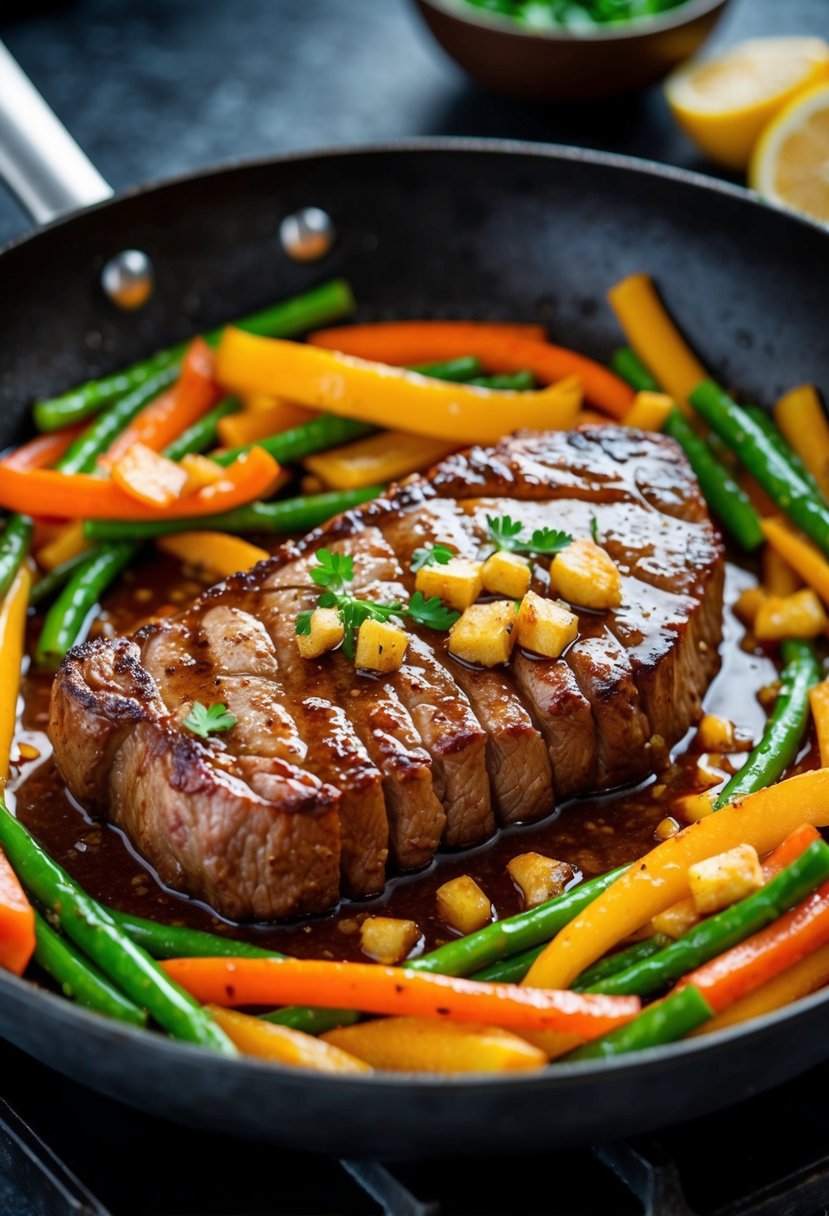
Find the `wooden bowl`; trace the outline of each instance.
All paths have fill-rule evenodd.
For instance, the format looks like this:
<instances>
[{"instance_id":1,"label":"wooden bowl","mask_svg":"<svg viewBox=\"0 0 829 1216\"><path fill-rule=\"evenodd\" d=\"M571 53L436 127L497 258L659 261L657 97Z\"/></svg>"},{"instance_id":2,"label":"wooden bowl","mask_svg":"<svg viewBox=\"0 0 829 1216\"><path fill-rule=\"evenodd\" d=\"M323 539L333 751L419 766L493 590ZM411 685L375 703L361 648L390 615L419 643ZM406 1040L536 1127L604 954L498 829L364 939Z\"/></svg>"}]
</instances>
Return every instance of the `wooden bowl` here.
<instances>
[{"instance_id":1,"label":"wooden bowl","mask_svg":"<svg viewBox=\"0 0 829 1216\"><path fill-rule=\"evenodd\" d=\"M641 89L659 80L681 62L693 55L707 38L729 0L693 0L659 17L580 36L571 32L528 32L504 17L471 7L463 0L415 0L418 8L429 29L446 52L477 82L497 92L524 100L554 102L573 100L593 100Z\"/></svg>"}]
</instances>

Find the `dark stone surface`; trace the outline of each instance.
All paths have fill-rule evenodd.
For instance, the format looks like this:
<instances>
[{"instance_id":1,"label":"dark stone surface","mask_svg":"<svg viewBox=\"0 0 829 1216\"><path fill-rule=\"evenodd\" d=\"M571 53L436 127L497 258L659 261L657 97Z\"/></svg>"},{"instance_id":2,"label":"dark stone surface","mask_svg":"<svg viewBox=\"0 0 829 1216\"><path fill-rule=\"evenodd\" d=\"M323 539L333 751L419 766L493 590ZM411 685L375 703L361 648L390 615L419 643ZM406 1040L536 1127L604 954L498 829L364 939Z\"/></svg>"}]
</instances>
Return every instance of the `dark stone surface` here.
<instances>
[{"instance_id":1,"label":"dark stone surface","mask_svg":"<svg viewBox=\"0 0 829 1216\"><path fill-rule=\"evenodd\" d=\"M698 168L706 167L674 128L658 87L639 97L592 106L534 107L490 96L470 83L433 43L407 0L204 0L90 0L49 4L9 1L0 7L0 35L115 189L215 163L295 149L392 140L409 135L455 134L557 141L609 149ZM829 0L733 0L715 35L721 45L761 33L829 33ZM2 196L0 200L0 241L24 229L27 222L16 205Z\"/></svg>"}]
</instances>

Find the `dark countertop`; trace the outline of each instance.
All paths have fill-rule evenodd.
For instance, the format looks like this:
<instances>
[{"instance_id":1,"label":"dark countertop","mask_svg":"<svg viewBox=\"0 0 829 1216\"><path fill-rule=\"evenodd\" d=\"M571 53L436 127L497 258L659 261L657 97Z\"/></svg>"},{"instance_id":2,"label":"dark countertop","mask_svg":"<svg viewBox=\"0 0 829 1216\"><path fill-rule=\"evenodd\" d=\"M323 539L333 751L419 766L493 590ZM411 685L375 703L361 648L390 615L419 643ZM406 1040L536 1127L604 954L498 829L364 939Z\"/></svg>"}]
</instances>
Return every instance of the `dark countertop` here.
<instances>
[{"instance_id":1,"label":"dark countertop","mask_svg":"<svg viewBox=\"0 0 829 1216\"><path fill-rule=\"evenodd\" d=\"M0 35L107 179L118 189L219 162L299 149L390 140L413 135L464 135L541 140L603 148L701 169L707 167L673 125L658 87L638 97L597 105L532 106L490 96L472 84L435 45L407 0L206 0L78 0L74 3L7 0L0 18ZM811 33L829 36L829 1L813 0L733 0L714 37L720 45L760 34ZM0 242L25 229L26 219L14 203L0 195Z\"/></svg>"}]
</instances>

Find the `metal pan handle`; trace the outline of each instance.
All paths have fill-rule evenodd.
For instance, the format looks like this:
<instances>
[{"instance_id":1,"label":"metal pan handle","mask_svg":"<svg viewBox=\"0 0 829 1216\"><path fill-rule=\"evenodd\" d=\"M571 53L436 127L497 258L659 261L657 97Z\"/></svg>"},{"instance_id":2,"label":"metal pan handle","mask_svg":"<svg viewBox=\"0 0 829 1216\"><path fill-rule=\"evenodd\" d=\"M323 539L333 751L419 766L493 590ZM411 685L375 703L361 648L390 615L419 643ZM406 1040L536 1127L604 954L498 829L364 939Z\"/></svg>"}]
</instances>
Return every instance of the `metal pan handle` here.
<instances>
[{"instance_id":1,"label":"metal pan handle","mask_svg":"<svg viewBox=\"0 0 829 1216\"><path fill-rule=\"evenodd\" d=\"M36 223L42 224L62 214L110 198L113 191L60 122L2 43L0 41L0 174Z\"/></svg>"}]
</instances>

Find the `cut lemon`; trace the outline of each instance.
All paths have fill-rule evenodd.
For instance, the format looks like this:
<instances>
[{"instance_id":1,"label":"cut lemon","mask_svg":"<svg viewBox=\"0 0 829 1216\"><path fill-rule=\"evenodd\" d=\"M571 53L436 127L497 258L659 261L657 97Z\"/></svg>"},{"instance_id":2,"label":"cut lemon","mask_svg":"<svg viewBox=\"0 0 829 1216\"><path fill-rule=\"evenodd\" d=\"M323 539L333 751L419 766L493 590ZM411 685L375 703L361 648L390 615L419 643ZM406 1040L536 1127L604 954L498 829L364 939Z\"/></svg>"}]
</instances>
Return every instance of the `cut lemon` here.
<instances>
[{"instance_id":1,"label":"cut lemon","mask_svg":"<svg viewBox=\"0 0 829 1216\"><path fill-rule=\"evenodd\" d=\"M767 199L805 213L829 225L829 85L823 83L797 97L777 115L763 132L755 148L750 167L750 185Z\"/></svg>"},{"instance_id":2,"label":"cut lemon","mask_svg":"<svg viewBox=\"0 0 829 1216\"><path fill-rule=\"evenodd\" d=\"M694 143L712 160L734 170L745 169L756 141L764 127L795 96L816 84L829 80L829 45L818 37L781 37L748 41L715 58L693 61L674 72L665 84L666 97L676 121Z\"/></svg>"}]
</instances>

